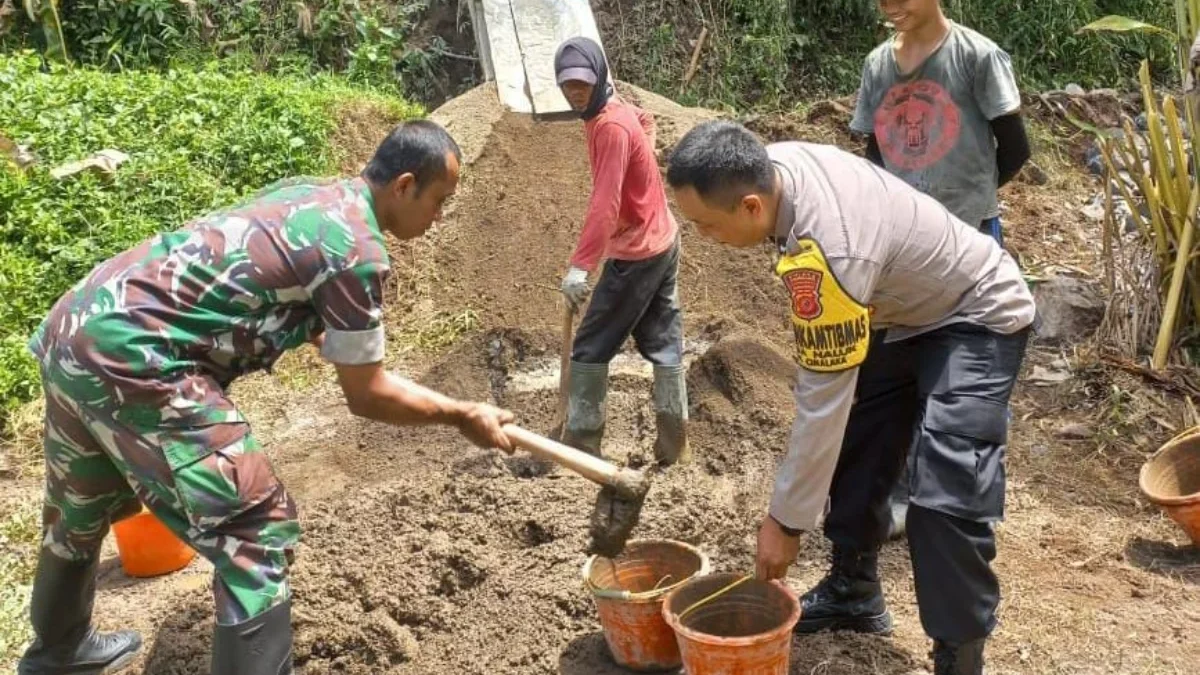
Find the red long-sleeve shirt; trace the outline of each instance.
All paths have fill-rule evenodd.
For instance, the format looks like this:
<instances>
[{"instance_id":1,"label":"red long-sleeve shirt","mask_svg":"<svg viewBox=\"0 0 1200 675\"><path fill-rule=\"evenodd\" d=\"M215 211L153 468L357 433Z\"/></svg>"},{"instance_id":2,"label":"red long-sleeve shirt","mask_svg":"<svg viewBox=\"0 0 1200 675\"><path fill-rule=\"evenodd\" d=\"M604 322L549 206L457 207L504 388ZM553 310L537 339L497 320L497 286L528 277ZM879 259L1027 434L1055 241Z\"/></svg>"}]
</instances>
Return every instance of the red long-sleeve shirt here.
<instances>
[{"instance_id":1,"label":"red long-sleeve shirt","mask_svg":"<svg viewBox=\"0 0 1200 675\"><path fill-rule=\"evenodd\" d=\"M586 123L593 187L583 229L569 264L588 271L594 270L602 257L623 260L644 260L668 250L676 238L677 224L667 205L666 195L654 152L655 124L652 115L613 96L598 115Z\"/></svg>"}]
</instances>

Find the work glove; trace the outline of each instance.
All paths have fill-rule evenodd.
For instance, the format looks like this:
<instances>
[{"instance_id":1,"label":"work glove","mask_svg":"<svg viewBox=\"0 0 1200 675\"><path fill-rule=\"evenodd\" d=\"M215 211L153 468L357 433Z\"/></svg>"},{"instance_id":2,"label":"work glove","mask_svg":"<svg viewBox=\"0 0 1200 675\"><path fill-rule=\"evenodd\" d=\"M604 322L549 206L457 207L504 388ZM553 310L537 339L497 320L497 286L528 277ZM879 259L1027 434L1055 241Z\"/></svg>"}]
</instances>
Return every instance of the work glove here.
<instances>
[{"instance_id":1,"label":"work glove","mask_svg":"<svg viewBox=\"0 0 1200 675\"><path fill-rule=\"evenodd\" d=\"M573 266L572 265L564 277L561 286L561 291L572 308L577 310L586 300L590 290L587 279L587 271Z\"/></svg>"}]
</instances>

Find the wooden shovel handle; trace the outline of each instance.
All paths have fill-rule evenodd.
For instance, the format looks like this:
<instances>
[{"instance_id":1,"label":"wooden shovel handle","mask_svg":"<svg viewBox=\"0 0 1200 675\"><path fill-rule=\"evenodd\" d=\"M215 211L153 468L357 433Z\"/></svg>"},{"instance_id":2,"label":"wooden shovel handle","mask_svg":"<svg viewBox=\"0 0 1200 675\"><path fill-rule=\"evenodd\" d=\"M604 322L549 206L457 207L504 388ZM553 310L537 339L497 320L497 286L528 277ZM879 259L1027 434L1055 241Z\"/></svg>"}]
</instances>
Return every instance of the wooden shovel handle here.
<instances>
[{"instance_id":1,"label":"wooden shovel handle","mask_svg":"<svg viewBox=\"0 0 1200 675\"><path fill-rule=\"evenodd\" d=\"M562 340L561 353L558 420L560 427L565 429L568 400L568 381L570 365L570 357L573 344L573 329L575 309L567 302L563 315L561 333Z\"/></svg>"},{"instance_id":2,"label":"wooden shovel handle","mask_svg":"<svg viewBox=\"0 0 1200 675\"><path fill-rule=\"evenodd\" d=\"M542 459L552 461L592 481L602 485L613 485L618 475L619 467L592 455L536 434L512 424L508 424L503 427L503 431L514 444Z\"/></svg>"}]
</instances>

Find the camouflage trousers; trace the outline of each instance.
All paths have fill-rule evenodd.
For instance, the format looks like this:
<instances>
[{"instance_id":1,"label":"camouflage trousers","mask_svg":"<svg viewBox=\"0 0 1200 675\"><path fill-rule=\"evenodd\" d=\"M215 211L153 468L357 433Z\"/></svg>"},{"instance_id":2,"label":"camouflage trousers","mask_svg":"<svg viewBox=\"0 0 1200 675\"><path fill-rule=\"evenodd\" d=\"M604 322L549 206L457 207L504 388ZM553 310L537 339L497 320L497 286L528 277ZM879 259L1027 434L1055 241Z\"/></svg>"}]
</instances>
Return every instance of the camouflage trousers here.
<instances>
[{"instance_id":1,"label":"camouflage trousers","mask_svg":"<svg viewBox=\"0 0 1200 675\"><path fill-rule=\"evenodd\" d=\"M45 358L42 373L46 404L44 427L46 486L43 513L43 546L59 557L78 561L97 554L112 522L138 512L143 504L170 529L215 566L213 589L218 624L237 624L269 610L289 597L287 573L300 532L294 503L275 476L269 460L243 420L211 424L171 423L125 414L119 391L66 359ZM216 383L196 375L183 376L178 387L214 387ZM100 391L117 391L117 395L88 395ZM222 412L235 409L225 400Z\"/></svg>"}]
</instances>

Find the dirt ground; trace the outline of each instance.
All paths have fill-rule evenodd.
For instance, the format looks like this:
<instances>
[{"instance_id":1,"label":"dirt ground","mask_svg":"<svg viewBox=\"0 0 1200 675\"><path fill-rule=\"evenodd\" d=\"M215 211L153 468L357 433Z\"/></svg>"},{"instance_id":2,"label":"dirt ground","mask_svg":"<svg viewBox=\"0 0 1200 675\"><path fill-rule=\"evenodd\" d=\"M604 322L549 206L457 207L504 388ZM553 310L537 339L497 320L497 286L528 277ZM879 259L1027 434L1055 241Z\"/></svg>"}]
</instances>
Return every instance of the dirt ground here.
<instances>
[{"instance_id":1,"label":"dirt ground","mask_svg":"<svg viewBox=\"0 0 1200 675\"><path fill-rule=\"evenodd\" d=\"M528 458L474 449L448 429L398 429L349 417L324 367L307 351L292 358L306 376L258 376L233 390L271 450L278 471L300 504L304 534L294 570L296 668L300 674L616 674L580 576L595 485ZM1076 350L1034 345L1028 367L1067 359L1073 377L1052 387L1021 383L1014 402L1006 521L999 528L998 572L1004 589L1000 623L988 652L990 673L1196 673L1200 653L1200 553L1136 491L1139 463L1179 425L1180 402L1125 374L1086 368ZM541 123L496 112L494 97L481 87L434 113L459 136L470 165L445 221L425 239L393 247L396 281L389 317L394 367L451 395L492 400L517 412L520 424L544 433L552 425L557 393L561 302L555 290L587 205L588 173L582 130L578 123ZM695 462L657 474L635 536L684 540L706 551L718 571L752 571L755 538L790 425L792 404L785 303L765 248L733 251L704 242L685 226L682 283ZM102 576L96 617L103 628L137 627L148 641L136 671L151 675L207 673L212 604L206 562L157 580L125 578L110 548ZM901 542L885 546L882 577L898 627L893 638L828 635L793 639L791 673L913 673L927 670L929 646L917 617L907 547ZM1004 192L1013 248L1052 271L1094 269L1095 232L1076 213L1086 183L1077 175L1041 186L1022 183ZM630 348L613 363L605 455L638 468L652 458L653 416L649 406L650 369ZM683 110L660 98L623 87L660 117L663 150L707 112ZM819 535L809 535L787 580L800 593L823 576L829 547ZM844 121L836 108L812 121L785 121L791 137L837 141ZM1146 411L1115 392L1135 393L1162 408ZM447 334L431 348L414 347L411 337ZM1099 432L1101 420L1120 433ZM36 497L36 486L13 486Z\"/></svg>"}]
</instances>

